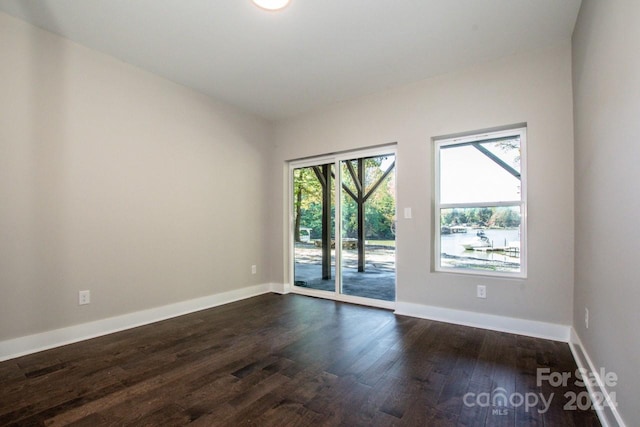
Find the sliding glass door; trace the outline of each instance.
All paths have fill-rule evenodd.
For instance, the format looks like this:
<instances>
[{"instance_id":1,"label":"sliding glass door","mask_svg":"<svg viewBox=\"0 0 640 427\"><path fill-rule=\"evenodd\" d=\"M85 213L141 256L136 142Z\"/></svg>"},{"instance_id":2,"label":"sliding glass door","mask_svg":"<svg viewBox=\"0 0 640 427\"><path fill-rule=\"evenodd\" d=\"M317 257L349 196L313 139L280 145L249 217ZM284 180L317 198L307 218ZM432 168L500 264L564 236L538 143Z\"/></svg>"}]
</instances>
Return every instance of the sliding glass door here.
<instances>
[{"instance_id":1,"label":"sliding glass door","mask_svg":"<svg viewBox=\"0 0 640 427\"><path fill-rule=\"evenodd\" d=\"M303 293L307 290L326 292L325 296L343 300L364 299L390 302L395 301L395 218L396 213L395 192L395 154L393 150L361 153L333 157L317 162L293 163L291 168L292 208L292 263L294 289Z\"/></svg>"}]
</instances>

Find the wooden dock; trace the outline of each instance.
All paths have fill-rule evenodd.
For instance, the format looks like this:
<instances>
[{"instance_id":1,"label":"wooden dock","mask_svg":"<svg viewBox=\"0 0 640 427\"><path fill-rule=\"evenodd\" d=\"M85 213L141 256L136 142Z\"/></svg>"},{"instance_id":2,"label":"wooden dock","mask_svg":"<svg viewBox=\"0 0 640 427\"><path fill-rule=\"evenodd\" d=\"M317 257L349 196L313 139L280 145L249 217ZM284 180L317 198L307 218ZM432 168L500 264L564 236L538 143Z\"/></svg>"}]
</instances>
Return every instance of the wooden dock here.
<instances>
[{"instance_id":1,"label":"wooden dock","mask_svg":"<svg viewBox=\"0 0 640 427\"><path fill-rule=\"evenodd\" d=\"M520 246L504 246L502 247L477 247L473 248L474 251L489 252L502 252L506 253L511 256L518 257L520 253Z\"/></svg>"}]
</instances>

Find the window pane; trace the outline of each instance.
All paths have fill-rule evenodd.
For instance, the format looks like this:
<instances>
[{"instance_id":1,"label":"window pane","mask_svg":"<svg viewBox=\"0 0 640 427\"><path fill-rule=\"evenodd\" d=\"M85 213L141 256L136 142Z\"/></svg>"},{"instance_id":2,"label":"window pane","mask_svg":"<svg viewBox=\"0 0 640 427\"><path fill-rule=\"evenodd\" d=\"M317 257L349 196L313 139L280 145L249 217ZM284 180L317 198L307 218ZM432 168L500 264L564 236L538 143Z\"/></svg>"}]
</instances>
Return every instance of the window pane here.
<instances>
[{"instance_id":1,"label":"window pane","mask_svg":"<svg viewBox=\"0 0 640 427\"><path fill-rule=\"evenodd\" d=\"M520 142L519 138L505 140L440 146L440 204L517 201L521 200L520 159Z\"/></svg>"},{"instance_id":2,"label":"window pane","mask_svg":"<svg viewBox=\"0 0 640 427\"><path fill-rule=\"evenodd\" d=\"M484 271L516 273L521 272L520 254L521 232L521 206L511 206L509 207L489 207L440 209L440 267L444 268L465 269L471 269Z\"/></svg>"}]
</instances>

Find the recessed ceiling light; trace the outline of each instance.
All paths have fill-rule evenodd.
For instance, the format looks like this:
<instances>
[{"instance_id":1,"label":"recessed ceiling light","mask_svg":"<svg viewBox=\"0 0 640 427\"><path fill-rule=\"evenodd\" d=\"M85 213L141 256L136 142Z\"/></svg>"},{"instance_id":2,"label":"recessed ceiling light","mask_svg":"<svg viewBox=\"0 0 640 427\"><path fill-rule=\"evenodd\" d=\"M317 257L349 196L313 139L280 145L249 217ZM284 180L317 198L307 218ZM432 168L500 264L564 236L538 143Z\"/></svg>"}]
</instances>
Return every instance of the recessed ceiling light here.
<instances>
[{"instance_id":1,"label":"recessed ceiling light","mask_svg":"<svg viewBox=\"0 0 640 427\"><path fill-rule=\"evenodd\" d=\"M254 4L263 9L270 11L276 11L285 8L289 4L290 0L252 0Z\"/></svg>"}]
</instances>

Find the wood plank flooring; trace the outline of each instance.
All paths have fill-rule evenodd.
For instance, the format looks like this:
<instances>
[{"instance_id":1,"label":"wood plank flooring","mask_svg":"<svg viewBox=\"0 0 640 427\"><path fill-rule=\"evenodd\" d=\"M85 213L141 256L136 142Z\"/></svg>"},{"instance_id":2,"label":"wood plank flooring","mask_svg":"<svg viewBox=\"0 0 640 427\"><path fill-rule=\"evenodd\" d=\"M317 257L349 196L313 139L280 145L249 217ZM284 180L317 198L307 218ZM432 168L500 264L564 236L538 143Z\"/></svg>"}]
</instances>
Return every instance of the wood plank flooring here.
<instances>
[{"instance_id":1,"label":"wood plank flooring","mask_svg":"<svg viewBox=\"0 0 640 427\"><path fill-rule=\"evenodd\" d=\"M536 368L550 368L551 372L575 372L576 367L567 344L395 315L389 311L300 296L268 294L216 308L0 363L0 425L81 425L100 426L105 425L284 426L305 425L384 426L600 426L594 411L564 411L565 393L585 392L570 380L566 387L553 388L547 383L536 385ZM552 403L546 412L542 402L531 408L519 403L521 398L542 395Z\"/></svg>"}]
</instances>

